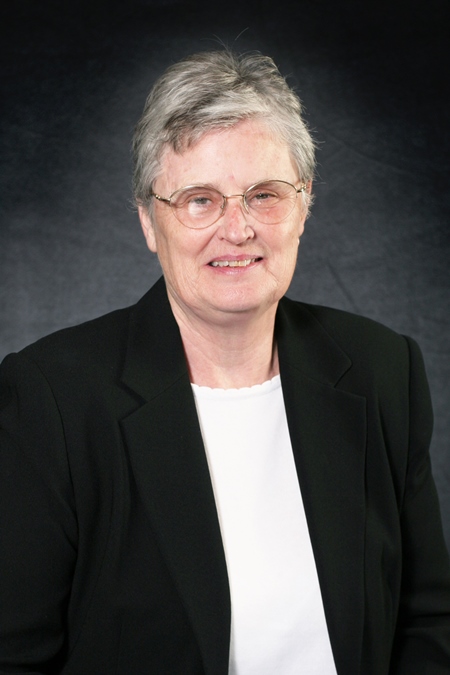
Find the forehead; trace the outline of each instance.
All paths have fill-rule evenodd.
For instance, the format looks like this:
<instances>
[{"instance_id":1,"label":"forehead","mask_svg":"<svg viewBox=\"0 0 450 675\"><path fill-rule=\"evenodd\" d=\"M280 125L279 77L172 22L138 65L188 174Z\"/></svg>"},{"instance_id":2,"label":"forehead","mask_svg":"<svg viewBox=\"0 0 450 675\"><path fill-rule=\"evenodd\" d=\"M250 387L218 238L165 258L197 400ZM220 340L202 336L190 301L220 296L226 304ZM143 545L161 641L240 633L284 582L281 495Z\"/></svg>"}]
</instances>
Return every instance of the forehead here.
<instances>
[{"instance_id":1,"label":"forehead","mask_svg":"<svg viewBox=\"0 0 450 675\"><path fill-rule=\"evenodd\" d=\"M282 179L292 183L298 179L297 171L286 142L272 132L262 120L244 120L230 128L209 131L193 144L181 152L175 152L170 146L165 149L161 162L161 172L155 182L160 190L164 189L171 192L186 185L201 184L210 184L224 191L235 189L243 190L252 184L271 178Z\"/></svg>"}]
</instances>

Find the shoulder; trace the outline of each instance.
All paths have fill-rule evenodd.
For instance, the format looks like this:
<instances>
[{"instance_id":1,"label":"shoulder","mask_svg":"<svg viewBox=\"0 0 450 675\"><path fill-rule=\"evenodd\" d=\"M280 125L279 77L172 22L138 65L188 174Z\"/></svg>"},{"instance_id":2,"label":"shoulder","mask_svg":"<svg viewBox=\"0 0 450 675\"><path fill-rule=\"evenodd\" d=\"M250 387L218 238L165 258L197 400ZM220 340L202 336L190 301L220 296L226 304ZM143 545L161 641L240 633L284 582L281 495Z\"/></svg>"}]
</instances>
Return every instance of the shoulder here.
<instances>
[{"instance_id":1,"label":"shoulder","mask_svg":"<svg viewBox=\"0 0 450 675\"><path fill-rule=\"evenodd\" d=\"M325 335L339 347L354 362L362 359L366 361L378 361L388 358L409 358L409 350L417 347L414 340L397 332L383 324L370 318L334 308L295 301L284 297L280 307L287 317L294 331L313 333Z\"/></svg>"},{"instance_id":2,"label":"shoulder","mask_svg":"<svg viewBox=\"0 0 450 675\"><path fill-rule=\"evenodd\" d=\"M304 360L308 362L305 366L310 375L326 368L331 372L337 362L345 357L347 366L342 360L341 375L338 379L340 388L365 395L370 391L384 396L387 400L395 395L399 400L408 398L411 386L420 391L425 399L429 398L428 387L422 355L419 347L414 339L398 333L375 320L337 309L300 302L284 298L280 304L280 309L291 349L291 354L301 350Z\"/></svg>"},{"instance_id":3,"label":"shoulder","mask_svg":"<svg viewBox=\"0 0 450 675\"><path fill-rule=\"evenodd\" d=\"M41 339L17 353L8 355L0 366L0 428L8 428L24 445L28 431L43 444L50 445L50 437L58 437L63 448L61 422L60 417L81 416L86 408L95 409L102 388L109 392L120 376L120 354L126 343L126 338L129 310L119 310L71 328L63 329Z\"/></svg>"},{"instance_id":4,"label":"shoulder","mask_svg":"<svg viewBox=\"0 0 450 675\"><path fill-rule=\"evenodd\" d=\"M149 317L145 327L147 331L155 328L155 319L160 313L160 307L163 302L164 286L159 282L152 287L137 303L128 307L116 310L78 325L57 331L40 339L22 350L17 354L7 356L3 364L3 368L14 362L34 363L45 373L87 374L89 372L98 374L101 369L111 372L115 368L119 368L126 350L130 331L130 326L144 317Z\"/></svg>"},{"instance_id":5,"label":"shoulder","mask_svg":"<svg viewBox=\"0 0 450 675\"><path fill-rule=\"evenodd\" d=\"M401 335L380 322L364 316L339 309L296 301L286 297L279 303L283 310L290 316L294 323L303 324L307 321L319 324L333 337L337 339L343 338L347 339L358 338L357 343L361 340L379 340L391 342L404 339Z\"/></svg>"},{"instance_id":6,"label":"shoulder","mask_svg":"<svg viewBox=\"0 0 450 675\"><path fill-rule=\"evenodd\" d=\"M55 396L72 402L76 396L81 406L106 397L122 380L127 359L137 363L140 372L159 359L155 345L169 342L169 334L173 327L169 320L163 320L171 312L164 283L162 277L136 304L109 313L78 325L55 332L39 340L17 353L6 356L0 367L0 408L4 400L10 400L11 391L18 389L24 397L24 392L38 402L40 389L49 390ZM137 358L143 350L145 354L144 365Z\"/></svg>"},{"instance_id":7,"label":"shoulder","mask_svg":"<svg viewBox=\"0 0 450 675\"><path fill-rule=\"evenodd\" d=\"M6 357L2 365L3 373L15 371L18 376L21 372L26 375L30 368L34 368L40 371L50 379L87 379L89 374L103 370L111 371L118 359L118 355L125 349L130 312L130 308L115 311L105 315L73 327L63 329L49 335L26 347L17 354L13 354Z\"/></svg>"},{"instance_id":8,"label":"shoulder","mask_svg":"<svg viewBox=\"0 0 450 675\"><path fill-rule=\"evenodd\" d=\"M341 310L284 299L279 308L285 314L284 323L287 328L290 361L312 379L330 383L338 390L365 398L367 418L372 429L377 429L387 446L391 457L395 446L406 448L411 440L415 447L428 448L433 426L433 417L430 392L421 350L414 339L400 334L374 320Z\"/></svg>"}]
</instances>

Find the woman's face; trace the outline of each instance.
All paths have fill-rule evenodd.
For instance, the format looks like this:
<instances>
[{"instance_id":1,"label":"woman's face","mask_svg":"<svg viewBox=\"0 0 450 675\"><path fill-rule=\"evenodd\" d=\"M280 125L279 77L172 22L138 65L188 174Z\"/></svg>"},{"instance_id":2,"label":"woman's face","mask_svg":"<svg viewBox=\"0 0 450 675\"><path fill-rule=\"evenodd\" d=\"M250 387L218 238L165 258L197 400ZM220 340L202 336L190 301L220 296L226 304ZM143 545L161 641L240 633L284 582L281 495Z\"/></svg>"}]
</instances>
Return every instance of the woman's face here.
<instances>
[{"instance_id":1,"label":"woman's face","mask_svg":"<svg viewBox=\"0 0 450 675\"><path fill-rule=\"evenodd\" d=\"M242 200L238 198L229 200L223 216L214 224L204 229L189 229L178 221L169 205L155 200L152 215L140 207L140 219L149 249L158 255L165 279L173 311L177 318L200 319L214 325L221 325L274 310L290 284L296 263L299 239L304 229L306 209L299 194L292 214L279 224L263 224L242 209ZM169 148L163 157L161 173L156 180L153 189L159 196L168 197L176 190L189 185L211 185L227 196L242 193L251 185L267 179L283 180L300 187L299 176L286 144L274 138L262 121L250 120L241 122L229 129L213 131L206 134L195 144L179 155ZM220 261L240 261L239 266L212 265Z\"/></svg>"}]
</instances>

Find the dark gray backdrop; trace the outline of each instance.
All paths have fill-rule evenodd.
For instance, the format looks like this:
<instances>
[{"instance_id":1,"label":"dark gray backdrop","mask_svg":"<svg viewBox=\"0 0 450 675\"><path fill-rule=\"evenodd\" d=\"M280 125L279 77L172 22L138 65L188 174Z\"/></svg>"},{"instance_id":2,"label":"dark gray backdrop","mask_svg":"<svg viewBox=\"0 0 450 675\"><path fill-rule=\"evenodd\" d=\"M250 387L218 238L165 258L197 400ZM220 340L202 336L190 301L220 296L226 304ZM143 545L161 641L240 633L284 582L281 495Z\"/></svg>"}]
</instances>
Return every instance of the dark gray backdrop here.
<instances>
[{"instance_id":1,"label":"dark gray backdrop","mask_svg":"<svg viewBox=\"0 0 450 675\"><path fill-rule=\"evenodd\" d=\"M301 244L299 263L290 293L292 297L339 307L372 317L417 339L422 348L430 380L436 420L431 456L441 499L446 537L450 544L449 352L449 237L448 38L447 2L372 2L325 0L217 4L135 0L79 2L16 0L0 10L2 113L1 129L0 358L43 335L135 301L160 274L157 261L148 253L130 202L130 136L152 82L166 66L188 53L220 47L221 42L240 51L257 49L274 57L284 75L298 88L320 149L315 205Z\"/></svg>"}]
</instances>

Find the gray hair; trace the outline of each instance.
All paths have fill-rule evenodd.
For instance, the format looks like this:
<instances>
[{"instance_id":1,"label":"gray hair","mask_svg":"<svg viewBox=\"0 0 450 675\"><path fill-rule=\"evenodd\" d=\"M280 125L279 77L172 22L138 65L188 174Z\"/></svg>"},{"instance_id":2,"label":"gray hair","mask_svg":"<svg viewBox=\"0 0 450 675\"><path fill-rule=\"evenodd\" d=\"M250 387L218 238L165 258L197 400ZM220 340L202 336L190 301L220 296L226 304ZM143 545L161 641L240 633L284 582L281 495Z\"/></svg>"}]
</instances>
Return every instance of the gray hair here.
<instances>
[{"instance_id":1,"label":"gray hair","mask_svg":"<svg viewBox=\"0 0 450 675\"><path fill-rule=\"evenodd\" d=\"M152 184L160 172L160 164L164 149L168 146L180 153L200 139L206 132L216 129L231 127L240 121L252 118L262 119L276 136L285 141L298 168L300 180L307 182L313 178L315 163L314 154L315 144L302 117L302 107L298 96L288 85L271 58L257 53L240 55L225 50L194 54L171 66L156 82L147 98L142 116L136 127L133 140L134 169L133 188L136 205L148 205Z\"/></svg>"}]
</instances>

